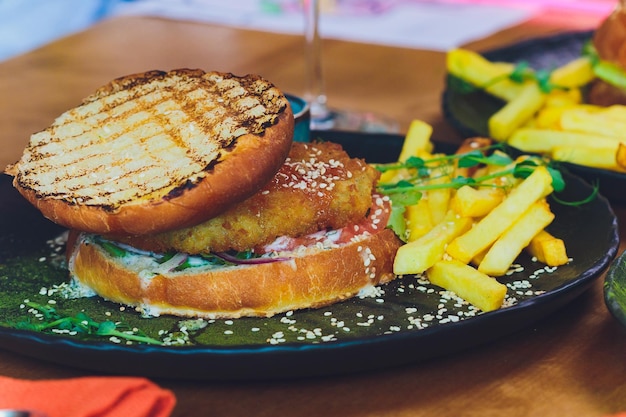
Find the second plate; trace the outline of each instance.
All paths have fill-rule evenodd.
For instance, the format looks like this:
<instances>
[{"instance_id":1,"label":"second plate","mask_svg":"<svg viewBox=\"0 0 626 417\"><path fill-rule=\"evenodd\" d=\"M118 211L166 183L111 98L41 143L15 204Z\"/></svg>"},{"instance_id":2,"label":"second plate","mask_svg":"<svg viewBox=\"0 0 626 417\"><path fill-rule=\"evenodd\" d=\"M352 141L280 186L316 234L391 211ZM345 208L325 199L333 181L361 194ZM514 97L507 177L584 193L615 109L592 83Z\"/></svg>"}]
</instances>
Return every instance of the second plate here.
<instances>
[{"instance_id":1,"label":"second plate","mask_svg":"<svg viewBox=\"0 0 626 417\"><path fill-rule=\"evenodd\" d=\"M585 31L583 32L570 32L552 36L533 39L483 53L485 57L491 61L519 63L523 61L528 63L533 69L551 70L580 56L585 43L590 40L593 32ZM450 87L451 76L447 76L446 87L442 96L442 108L445 119L458 131L465 137L478 136L489 136L487 124L488 118L503 106L503 102L483 92L479 91L467 94L456 91ZM568 163L561 163L565 168L591 183L598 182L602 193L612 201L626 201L626 195L620 191L626 184L626 174Z\"/></svg>"}]
</instances>

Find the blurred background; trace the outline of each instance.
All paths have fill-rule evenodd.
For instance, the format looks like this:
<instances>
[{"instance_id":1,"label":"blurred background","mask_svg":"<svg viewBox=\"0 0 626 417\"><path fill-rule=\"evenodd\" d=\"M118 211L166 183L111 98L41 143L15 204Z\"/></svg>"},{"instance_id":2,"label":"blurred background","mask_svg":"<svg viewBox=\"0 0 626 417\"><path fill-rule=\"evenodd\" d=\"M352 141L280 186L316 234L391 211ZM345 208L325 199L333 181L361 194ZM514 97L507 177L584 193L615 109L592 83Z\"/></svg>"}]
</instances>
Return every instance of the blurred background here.
<instances>
[{"instance_id":1,"label":"blurred background","mask_svg":"<svg viewBox=\"0 0 626 417\"><path fill-rule=\"evenodd\" d=\"M614 7L618 0L340 0L321 0L322 10L320 33L322 37L411 48L427 49L444 51L486 36L529 19L561 20L573 29L595 27ZM234 1L214 0L0 0L0 62L29 51L54 40L82 30L104 19L130 14L211 22L257 30L291 33L303 33L302 0L238 0Z\"/></svg>"}]
</instances>

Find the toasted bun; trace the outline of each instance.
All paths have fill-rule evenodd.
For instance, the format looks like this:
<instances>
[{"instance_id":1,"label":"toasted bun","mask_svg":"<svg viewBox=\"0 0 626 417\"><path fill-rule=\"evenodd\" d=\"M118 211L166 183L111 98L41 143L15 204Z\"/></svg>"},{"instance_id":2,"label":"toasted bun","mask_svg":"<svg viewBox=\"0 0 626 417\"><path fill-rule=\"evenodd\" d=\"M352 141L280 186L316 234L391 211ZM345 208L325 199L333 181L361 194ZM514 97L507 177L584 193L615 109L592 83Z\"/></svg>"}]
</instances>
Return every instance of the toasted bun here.
<instances>
[{"instance_id":1,"label":"toasted bun","mask_svg":"<svg viewBox=\"0 0 626 417\"><path fill-rule=\"evenodd\" d=\"M599 57L603 60L615 63L626 71L626 11L620 1L614 10L600 25L595 32L592 40ZM589 90L588 97L588 101L593 104L607 106L615 104L626 104L626 91L616 87L601 80L594 80Z\"/></svg>"},{"instance_id":2,"label":"toasted bun","mask_svg":"<svg viewBox=\"0 0 626 417\"><path fill-rule=\"evenodd\" d=\"M257 76L238 77L231 74L182 69L168 72L153 71L120 78L99 89L79 106L63 114L47 129L33 135L20 161L6 171L14 176L14 187L49 219L66 227L95 233L148 234L194 225L213 217L253 194L275 175L287 156L292 142L294 120L288 101L275 86Z\"/></svg>"},{"instance_id":3,"label":"toasted bun","mask_svg":"<svg viewBox=\"0 0 626 417\"><path fill-rule=\"evenodd\" d=\"M598 27L593 36L593 44L599 55L602 59L614 62L626 68L626 11L619 1L617 5L613 11Z\"/></svg>"},{"instance_id":4,"label":"toasted bun","mask_svg":"<svg viewBox=\"0 0 626 417\"><path fill-rule=\"evenodd\" d=\"M401 242L391 230L386 229L377 234L364 236L358 240L329 249L322 250L311 248L287 260L261 264L224 267L219 269L196 271L163 273L150 278L142 278L138 272L111 255L100 246L84 238L79 238L69 261L71 275L105 299L126 305L133 306L146 315L156 315L167 314L179 316L211 318L237 318L245 316L263 316L268 317L281 312L312 307L319 307L353 297L363 289L390 281L396 276L392 273L394 256Z\"/></svg>"}]
</instances>

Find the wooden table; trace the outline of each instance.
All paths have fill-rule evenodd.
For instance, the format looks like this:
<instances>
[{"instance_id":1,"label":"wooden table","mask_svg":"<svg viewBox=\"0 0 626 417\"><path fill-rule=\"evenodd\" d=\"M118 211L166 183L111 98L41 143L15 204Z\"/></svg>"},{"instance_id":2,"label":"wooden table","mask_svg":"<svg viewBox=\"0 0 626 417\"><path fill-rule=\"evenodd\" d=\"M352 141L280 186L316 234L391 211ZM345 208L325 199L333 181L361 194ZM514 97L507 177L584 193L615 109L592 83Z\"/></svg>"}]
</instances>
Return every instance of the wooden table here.
<instances>
[{"instance_id":1,"label":"wooden table","mask_svg":"<svg viewBox=\"0 0 626 417\"><path fill-rule=\"evenodd\" d=\"M174 391L179 401L173 415L252 416L504 416L600 416L626 410L626 332L608 313L602 300L602 280L598 280L589 291L561 310L523 330L489 344L449 356L381 372L285 382L211 383L158 380L159 384ZM302 37L245 31L216 26L136 17L106 21L90 29L0 64L0 169L17 158L31 133L47 126L59 114L100 85L119 75L158 68L196 67L239 73L258 73L277 83L285 92L304 93L304 61ZM329 99L332 106L375 111L398 119L404 132L411 120L418 117L434 125L437 140L459 141L458 135L442 121L440 102L445 64L444 53L368 45L329 40L324 42L324 59ZM81 376L88 372L66 368L0 350L0 375L33 379ZM566 17L559 20L536 19L466 46L479 50L571 28ZM624 207L614 207L621 219L626 219Z\"/></svg>"}]
</instances>

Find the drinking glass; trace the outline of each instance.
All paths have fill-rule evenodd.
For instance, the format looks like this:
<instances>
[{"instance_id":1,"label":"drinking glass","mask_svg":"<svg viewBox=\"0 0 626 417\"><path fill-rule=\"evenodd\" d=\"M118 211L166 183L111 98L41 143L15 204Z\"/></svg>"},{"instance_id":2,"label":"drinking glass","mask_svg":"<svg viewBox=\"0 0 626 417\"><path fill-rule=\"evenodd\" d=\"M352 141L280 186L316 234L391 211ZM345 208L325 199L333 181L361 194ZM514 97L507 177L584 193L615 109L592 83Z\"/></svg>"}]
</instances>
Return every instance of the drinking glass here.
<instances>
[{"instance_id":1,"label":"drinking glass","mask_svg":"<svg viewBox=\"0 0 626 417\"><path fill-rule=\"evenodd\" d=\"M370 112L362 112L340 109L330 108L327 103L321 53L321 38L319 32L320 0L303 0L304 16L305 20L304 31L306 47L307 84L307 92L306 97L310 105L311 130L341 130L386 133L396 133L400 130L398 123L392 119Z\"/></svg>"}]
</instances>

